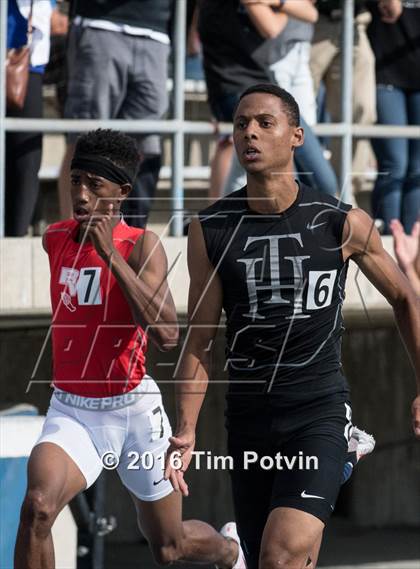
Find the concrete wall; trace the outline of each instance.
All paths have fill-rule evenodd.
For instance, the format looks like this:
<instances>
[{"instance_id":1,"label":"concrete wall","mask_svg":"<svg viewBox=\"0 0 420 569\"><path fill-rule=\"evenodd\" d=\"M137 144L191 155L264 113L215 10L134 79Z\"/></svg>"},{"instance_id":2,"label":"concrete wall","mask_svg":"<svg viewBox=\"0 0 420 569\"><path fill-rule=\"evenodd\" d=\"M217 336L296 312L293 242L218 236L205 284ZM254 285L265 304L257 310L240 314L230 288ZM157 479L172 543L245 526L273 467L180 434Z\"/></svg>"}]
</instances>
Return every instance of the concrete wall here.
<instances>
[{"instance_id":1,"label":"concrete wall","mask_svg":"<svg viewBox=\"0 0 420 569\"><path fill-rule=\"evenodd\" d=\"M42 248L41 238L6 238L0 240L0 317L10 314L28 313L37 314L50 312L49 289L49 267L47 255ZM161 225L155 227L163 243L168 259L168 265L171 270L168 278L179 314L186 313L189 280L187 266L187 246L185 238L178 238L168 237L168 225ZM366 307L369 312L387 311L388 307L383 298L358 269L354 263L350 263L346 289L345 310L363 314ZM390 237L384 237L383 241L385 249L392 255L392 241Z\"/></svg>"}]
</instances>

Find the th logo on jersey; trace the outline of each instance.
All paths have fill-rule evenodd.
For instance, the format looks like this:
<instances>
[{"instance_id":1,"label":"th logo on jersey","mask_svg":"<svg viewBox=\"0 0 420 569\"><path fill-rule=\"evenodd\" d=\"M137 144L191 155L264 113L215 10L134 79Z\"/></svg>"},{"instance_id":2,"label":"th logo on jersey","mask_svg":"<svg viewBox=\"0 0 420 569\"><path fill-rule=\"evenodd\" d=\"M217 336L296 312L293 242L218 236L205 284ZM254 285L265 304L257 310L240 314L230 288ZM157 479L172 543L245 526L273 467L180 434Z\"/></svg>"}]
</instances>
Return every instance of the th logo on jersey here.
<instances>
[{"instance_id":1,"label":"th logo on jersey","mask_svg":"<svg viewBox=\"0 0 420 569\"><path fill-rule=\"evenodd\" d=\"M263 246L268 245L268 259L270 271L270 283L263 277L264 265L267 260L262 257L237 259L237 262L245 265L248 294L250 307L249 312L243 315L252 319L266 319L259 311L258 291L270 291L271 295L269 299L263 301L264 304L276 304L291 305L292 301L282 297L282 289L293 289L294 293L293 310L293 315L285 318L310 318L310 315L302 312L304 301L303 296L307 283L307 291L305 309L310 310L320 309L331 305L334 285L336 280L337 270L325 271L310 270L308 274L304 276L304 260L311 259L310 255L284 256L282 260L292 263L293 277L293 283L281 283L279 244L281 239L294 239L296 247L303 248L302 238L300 233L266 236L248 237L244 248L245 252L250 244L261 240ZM257 265L259 269L259 275L257 275Z\"/></svg>"},{"instance_id":2,"label":"th logo on jersey","mask_svg":"<svg viewBox=\"0 0 420 569\"><path fill-rule=\"evenodd\" d=\"M61 292L61 298L66 308L72 312L76 310L73 300L76 296L78 305L98 305L102 304L102 298L100 284L101 267L83 267L80 271L74 268L62 267L59 280L59 284L65 285L65 290Z\"/></svg>"}]
</instances>

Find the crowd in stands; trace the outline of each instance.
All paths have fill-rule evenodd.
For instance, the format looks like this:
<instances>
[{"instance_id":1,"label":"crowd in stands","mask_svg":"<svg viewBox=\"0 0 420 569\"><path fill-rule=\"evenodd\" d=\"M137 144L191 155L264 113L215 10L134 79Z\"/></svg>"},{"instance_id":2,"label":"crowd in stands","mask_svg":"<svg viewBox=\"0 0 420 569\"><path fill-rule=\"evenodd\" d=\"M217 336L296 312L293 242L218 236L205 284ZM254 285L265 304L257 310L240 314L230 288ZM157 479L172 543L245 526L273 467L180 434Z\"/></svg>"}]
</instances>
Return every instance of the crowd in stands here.
<instances>
[{"instance_id":1,"label":"crowd in stands","mask_svg":"<svg viewBox=\"0 0 420 569\"><path fill-rule=\"evenodd\" d=\"M231 122L235 106L242 91L254 83L273 82L288 90L299 103L306 144L295 153L296 175L305 183L333 195L339 195L339 137L320 141L311 128L323 118L340 123L341 51L343 0L188 0L187 71L189 77L206 80L209 107L215 121ZM7 116L33 118L42 117L42 78L58 82L59 107L63 117L78 119L161 119L168 111L167 83L175 0L60 0L8 0L7 48L18 48L26 44L29 18L32 31L29 84L23 109L7 107ZM420 125L420 0L355 0L353 71L353 122L359 124ZM380 221L384 234L415 235L420 208L420 139L376 138L369 141L353 139L353 189L359 189L372 167L377 173L371 197L371 215ZM6 142L6 236L25 236L37 215L38 177L41 162L42 133L8 132ZM159 178L161 163L161 141L158 135L138 135L138 144L143 160L132 196L124 213L133 225L145 226ZM244 175L234 154L231 136L219 136L211 166L209 196L215 199L244 185ZM71 217L71 209L68 172L76 135L67 135L67 146L58 183L61 218ZM51 41L55 64L48 66Z\"/></svg>"}]
</instances>

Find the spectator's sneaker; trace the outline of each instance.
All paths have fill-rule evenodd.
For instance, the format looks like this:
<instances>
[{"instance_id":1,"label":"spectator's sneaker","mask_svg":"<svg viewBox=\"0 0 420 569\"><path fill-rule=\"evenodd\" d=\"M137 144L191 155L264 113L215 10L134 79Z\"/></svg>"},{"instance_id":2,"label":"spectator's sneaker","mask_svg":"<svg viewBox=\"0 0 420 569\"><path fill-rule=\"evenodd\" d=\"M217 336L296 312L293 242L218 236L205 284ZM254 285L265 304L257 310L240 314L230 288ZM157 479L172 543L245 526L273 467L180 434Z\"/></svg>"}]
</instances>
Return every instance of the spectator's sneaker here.
<instances>
[{"instance_id":1,"label":"spectator's sneaker","mask_svg":"<svg viewBox=\"0 0 420 569\"><path fill-rule=\"evenodd\" d=\"M373 436L368 434L354 425L348 447L348 451L347 460L345 464L341 481L343 485L351 476L355 465L365 456L373 451L375 446L375 440Z\"/></svg>"},{"instance_id":2,"label":"spectator's sneaker","mask_svg":"<svg viewBox=\"0 0 420 569\"><path fill-rule=\"evenodd\" d=\"M239 552L238 558L232 568L233 569L247 569L245 557L240 544L240 539L237 531L235 522L228 522L220 529L220 534L227 539L233 540L238 544Z\"/></svg>"}]
</instances>

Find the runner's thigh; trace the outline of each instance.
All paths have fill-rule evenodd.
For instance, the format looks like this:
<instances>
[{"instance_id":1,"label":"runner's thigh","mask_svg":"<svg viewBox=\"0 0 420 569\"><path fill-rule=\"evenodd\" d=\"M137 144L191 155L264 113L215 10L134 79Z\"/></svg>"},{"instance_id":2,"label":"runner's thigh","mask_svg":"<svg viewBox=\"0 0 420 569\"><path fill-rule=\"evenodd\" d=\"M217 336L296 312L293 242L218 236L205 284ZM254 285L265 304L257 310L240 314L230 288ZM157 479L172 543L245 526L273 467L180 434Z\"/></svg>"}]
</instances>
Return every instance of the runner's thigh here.
<instances>
[{"instance_id":1,"label":"runner's thigh","mask_svg":"<svg viewBox=\"0 0 420 569\"><path fill-rule=\"evenodd\" d=\"M35 464L36 470L42 480L45 478L52 479L52 483L64 484L66 480L78 477L79 472L83 478L81 490L89 487L95 482L102 470L102 463L90 434L86 427L73 416L74 410L57 402L53 396L52 405L48 412L41 435L33 452L37 459Z\"/></svg>"},{"instance_id":2,"label":"runner's thigh","mask_svg":"<svg viewBox=\"0 0 420 569\"><path fill-rule=\"evenodd\" d=\"M136 413L135 407L129 410L128 431L121 453L118 473L123 483L134 496L143 502L153 502L161 499L171 494L173 490L172 485L168 480L164 480L164 472L165 454L169 444L169 438L172 434L170 423L163 406L162 399L159 393L158 395L144 396L151 398L151 403L144 412Z\"/></svg>"}]
</instances>

